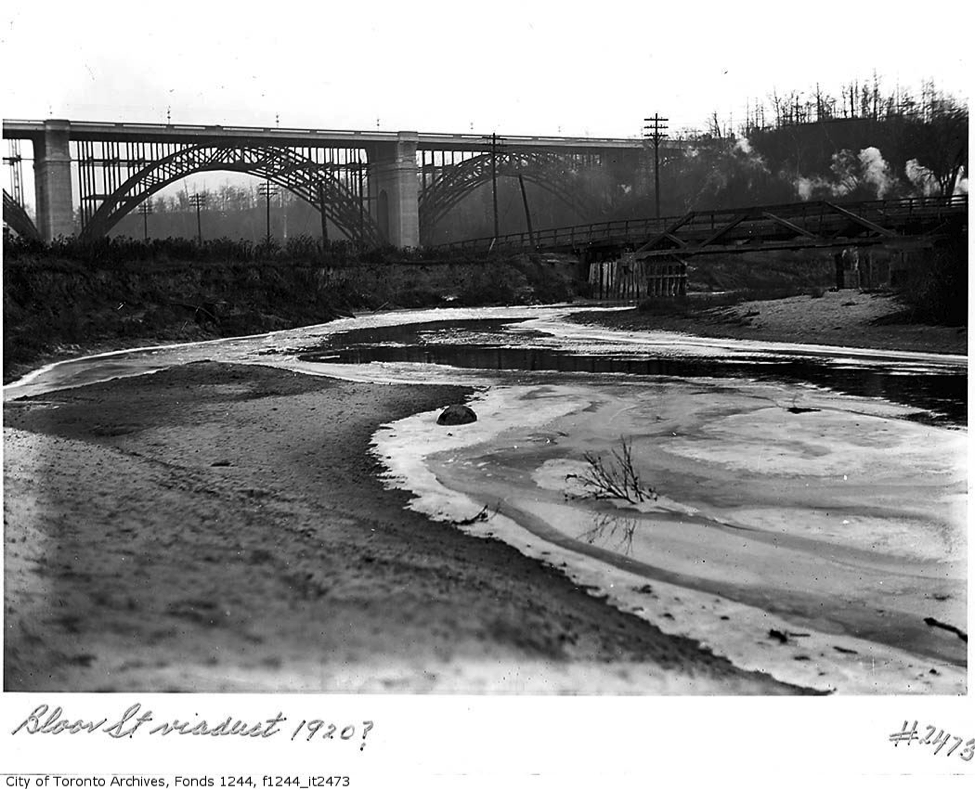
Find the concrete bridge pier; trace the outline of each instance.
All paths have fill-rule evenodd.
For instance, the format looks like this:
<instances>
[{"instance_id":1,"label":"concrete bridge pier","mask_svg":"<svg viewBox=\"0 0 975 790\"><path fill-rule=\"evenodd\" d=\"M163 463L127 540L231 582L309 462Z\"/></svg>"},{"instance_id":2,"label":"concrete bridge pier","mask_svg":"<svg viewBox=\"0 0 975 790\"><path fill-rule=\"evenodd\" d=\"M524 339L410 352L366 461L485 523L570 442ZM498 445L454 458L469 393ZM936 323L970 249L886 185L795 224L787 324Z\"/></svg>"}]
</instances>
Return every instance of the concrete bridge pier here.
<instances>
[{"instance_id":1,"label":"concrete bridge pier","mask_svg":"<svg viewBox=\"0 0 975 790\"><path fill-rule=\"evenodd\" d=\"M75 233L72 199L70 136L70 122L66 120L45 120L43 137L34 141L35 192L37 211L37 229L43 241L48 242L60 236L71 236Z\"/></svg>"},{"instance_id":2,"label":"concrete bridge pier","mask_svg":"<svg viewBox=\"0 0 975 790\"><path fill-rule=\"evenodd\" d=\"M415 156L420 137L417 132L398 132L398 141L391 143L381 143L376 146L369 169L370 195L374 198L373 207L374 215L385 240L396 247L419 247L418 169Z\"/></svg>"}]
</instances>

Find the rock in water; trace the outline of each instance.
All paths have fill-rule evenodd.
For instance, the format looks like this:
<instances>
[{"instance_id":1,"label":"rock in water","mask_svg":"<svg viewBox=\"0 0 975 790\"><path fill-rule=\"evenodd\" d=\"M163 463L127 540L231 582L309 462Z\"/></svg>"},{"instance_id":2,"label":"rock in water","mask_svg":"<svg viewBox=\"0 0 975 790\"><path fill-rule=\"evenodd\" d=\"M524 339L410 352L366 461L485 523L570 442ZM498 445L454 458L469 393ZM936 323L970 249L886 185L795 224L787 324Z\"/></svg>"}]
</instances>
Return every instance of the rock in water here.
<instances>
[{"instance_id":1,"label":"rock in water","mask_svg":"<svg viewBox=\"0 0 975 790\"><path fill-rule=\"evenodd\" d=\"M437 423L440 425L458 425L470 423L476 421L477 417L474 411L467 406L454 404L447 407L438 418Z\"/></svg>"}]
</instances>

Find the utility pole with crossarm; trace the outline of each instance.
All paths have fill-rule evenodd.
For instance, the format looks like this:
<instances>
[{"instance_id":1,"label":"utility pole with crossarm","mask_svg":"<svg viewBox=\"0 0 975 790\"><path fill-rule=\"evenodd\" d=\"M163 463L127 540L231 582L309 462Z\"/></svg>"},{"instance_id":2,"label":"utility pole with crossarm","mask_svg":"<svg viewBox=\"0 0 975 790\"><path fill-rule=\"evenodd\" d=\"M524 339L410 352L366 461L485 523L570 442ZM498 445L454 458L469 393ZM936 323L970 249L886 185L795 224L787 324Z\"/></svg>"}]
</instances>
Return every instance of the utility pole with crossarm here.
<instances>
[{"instance_id":1,"label":"utility pole with crossarm","mask_svg":"<svg viewBox=\"0 0 975 790\"><path fill-rule=\"evenodd\" d=\"M645 136L653 142L654 146L654 168L655 190L655 214L658 219L661 215L660 206L659 158L659 148L661 140L667 136L664 130L668 128L665 124L670 119L661 117L656 112L653 117L644 119L645 124L644 128Z\"/></svg>"},{"instance_id":2,"label":"utility pole with crossarm","mask_svg":"<svg viewBox=\"0 0 975 790\"><path fill-rule=\"evenodd\" d=\"M190 197L191 203L196 207L197 221L197 227L198 231L197 238L198 243L201 247L202 245L201 207L207 204L207 193L195 193Z\"/></svg>"},{"instance_id":3,"label":"utility pole with crossarm","mask_svg":"<svg viewBox=\"0 0 975 790\"><path fill-rule=\"evenodd\" d=\"M144 240L148 242L148 215L153 213L153 206L152 206L151 197L139 205L138 212L143 216L144 232Z\"/></svg>"},{"instance_id":4,"label":"utility pole with crossarm","mask_svg":"<svg viewBox=\"0 0 975 790\"><path fill-rule=\"evenodd\" d=\"M502 139L497 136L495 132L490 136L491 154L491 169L492 187L493 209L494 241L496 242L499 236L499 220L497 190L497 158L499 146Z\"/></svg>"},{"instance_id":5,"label":"utility pole with crossarm","mask_svg":"<svg viewBox=\"0 0 975 790\"><path fill-rule=\"evenodd\" d=\"M259 192L266 202L266 243L270 244L271 239L270 220L271 199L278 193L276 188L268 178L259 188Z\"/></svg>"}]
</instances>

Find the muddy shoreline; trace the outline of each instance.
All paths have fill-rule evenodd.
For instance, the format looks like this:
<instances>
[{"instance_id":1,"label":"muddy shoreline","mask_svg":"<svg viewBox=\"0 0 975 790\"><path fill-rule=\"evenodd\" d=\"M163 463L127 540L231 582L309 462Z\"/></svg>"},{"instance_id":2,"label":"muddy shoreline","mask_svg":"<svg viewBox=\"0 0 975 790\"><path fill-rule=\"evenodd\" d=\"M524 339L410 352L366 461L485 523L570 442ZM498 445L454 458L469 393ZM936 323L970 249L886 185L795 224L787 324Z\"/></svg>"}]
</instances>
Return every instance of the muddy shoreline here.
<instances>
[{"instance_id":1,"label":"muddy shoreline","mask_svg":"<svg viewBox=\"0 0 975 790\"><path fill-rule=\"evenodd\" d=\"M895 296L885 293L871 293L847 289L840 291L827 291L815 297L807 295L771 300L746 301L735 305L714 307L691 307L687 314L678 314L664 306L654 311L629 310L609 312L582 312L571 316L569 320L623 330L658 330L684 333L713 338L829 345L836 346L965 355L968 349L967 328L920 323L911 319L904 306Z\"/></svg>"},{"instance_id":2,"label":"muddy shoreline","mask_svg":"<svg viewBox=\"0 0 975 790\"><path fill-rule=\"evenodd\" d=\"M670 636L579 589L555 569L540 565L498 541L477 539L405 509L407 495L384 488L368 444L378 425L463 399L467 391L459 387L357 384L262 367L202 362L145 375L5 403L5 691L337 691L555 693L802 693L763 674L744 672L690 640Z\"/></svg>"}]
</instances>

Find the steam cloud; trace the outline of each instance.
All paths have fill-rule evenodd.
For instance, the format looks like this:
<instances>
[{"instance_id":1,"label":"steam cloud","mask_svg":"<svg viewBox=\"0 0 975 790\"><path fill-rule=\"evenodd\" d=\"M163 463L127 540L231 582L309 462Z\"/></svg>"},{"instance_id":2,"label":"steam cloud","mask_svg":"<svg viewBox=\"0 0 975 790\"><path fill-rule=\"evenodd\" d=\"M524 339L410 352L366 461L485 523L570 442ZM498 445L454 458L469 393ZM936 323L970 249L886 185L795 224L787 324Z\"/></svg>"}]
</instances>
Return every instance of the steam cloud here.
<instances>
[{"instance_id":1,"label":"steam cloud","mask_svg":"<svg viewBox=\"0 0 975 790\"><path fill-rule=\"evenodd\" d=\"M857 191L868 191L873 197L884 198L895 189L897 182L891 171L890 167L876 147L871 146L860 150L856 155L850 149L843 149L833 155L830 170L833 178L799 176L794 181L794 186L800 199L805 201L817 196L842 197Z\"/></svg>"},{"instance_id":2,"label":"steam cloud","mask_svg":"<svg viewBox=\"0 0 975 790\"><path fill-rule=\"evenodd\" d=\"M742 153L747 154L753 154L753 149L748 138L742 137L737 140L736 146Z\"/></svg>"},{"instance_id":3,"label":"steam cloud","mask_svg":"<svg viewBox=\"0 0 975 790\"><path fill-rule=\"evenodd\" d=\"M912 187L916 196L929 196L935 194L939 189L938 183L932 172L927 168L919 164L918 159L910 159L905 164L905 174Z\"/></svg>"},{"instance_id":4,"label":"steam cloud","mask_svg":"<svg viewBox=\"0 0 975 790\"><path fill-rule=\"evenodd\" d=\"M875 187L878 198L884 198L891 190L895 184L891 176L889 167L877 148L873 146L860 150L858 157L861 167L861 179L864 183Z\"/></svg>"}]
</instances>

